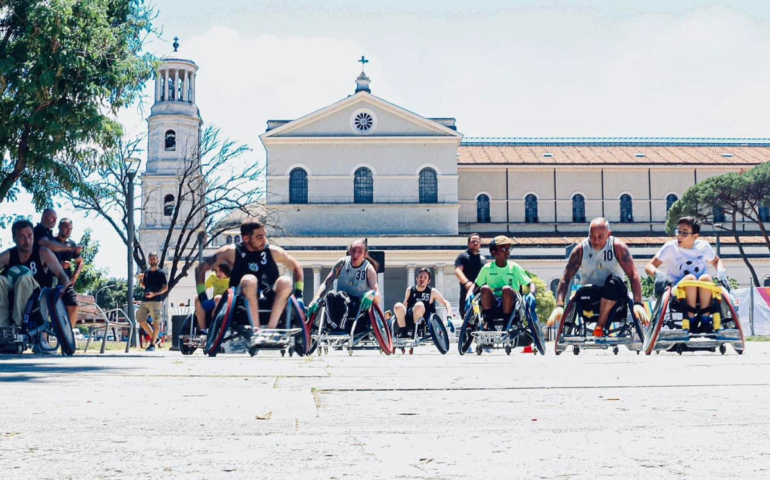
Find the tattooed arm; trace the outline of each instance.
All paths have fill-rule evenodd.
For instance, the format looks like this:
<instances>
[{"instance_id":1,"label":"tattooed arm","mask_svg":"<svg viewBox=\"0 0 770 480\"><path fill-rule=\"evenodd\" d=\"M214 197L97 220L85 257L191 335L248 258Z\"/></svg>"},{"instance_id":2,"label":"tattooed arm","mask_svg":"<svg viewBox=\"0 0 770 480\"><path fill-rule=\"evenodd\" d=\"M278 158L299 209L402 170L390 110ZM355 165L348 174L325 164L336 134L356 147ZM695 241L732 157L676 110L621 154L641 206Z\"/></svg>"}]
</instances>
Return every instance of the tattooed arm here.
<instances>
[{"instance_id":1,"label":"tattooed arm","mask_svg":"<svg viewBox=\"0 0 770 480\"><path fill-rule=\"evenodd\" d=\"M335 265L323 283L319 287L319 289L316 293L313 300L314 301L318 299L326 292L331 289L334 281L338 276L344 264L345 258L341 258Z\"/></svg>"},{"instance_id":2,"label":"tattooed arm","mask_svg":"<svg viewBox=\"0 0 770 480\"><path fill-rule=\"evenodd\" d=\"M205 290L205 278L208 271L213 270L218 265L224 263L228 263L231 267L234 266L235 258L235 245L231 244L222 247L214 254L203 260L203 262L196 266L195 271L196 285L203 285Z\"/></svg>"},{"instance_id":3,"label":"tattooed arm","mask_svg":"<svg viewBox=\"0 0 770 480\"><path fill-rule=\"evenodd\" d=\"M578 244L571 252L567 265L560 280L557 292L557 306L564 306L567 295L568 286L579 270L582 259L582 244Z\"/></svg>"}]
</instances>

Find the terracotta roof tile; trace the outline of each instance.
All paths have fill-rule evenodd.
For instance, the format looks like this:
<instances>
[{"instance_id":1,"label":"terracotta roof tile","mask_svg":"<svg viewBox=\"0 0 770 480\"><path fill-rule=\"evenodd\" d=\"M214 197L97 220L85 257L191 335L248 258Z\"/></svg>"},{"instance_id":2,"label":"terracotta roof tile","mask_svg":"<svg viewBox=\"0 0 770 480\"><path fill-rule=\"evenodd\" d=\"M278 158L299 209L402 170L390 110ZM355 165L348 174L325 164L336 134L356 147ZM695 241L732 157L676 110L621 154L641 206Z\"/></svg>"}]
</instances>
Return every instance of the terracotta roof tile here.
<instances>
[{"instance_id":1,"label":"terracotta roof tile","mask_svg":"<svg viewBox=\"0 0 770 480\"><path fill-rule=\"evenodd\" d=\"M554 247L564 247L581 242L586 236L542 237L518 237L509 235L513 242L513 246L528 247L535 247L539 246ZM630 246L660 246L673 238L666 236L635 236L629 237L619 236L618 238ZM761 236L755 236L742 236L741 238L743 245L764 245L766 240ZM496 235L507 235L504 233L499 233L495 234L487 233L482 233L482 245L486 246ZM720 243L723 245L733 245L736 243L733 237L729 236L720 236ZM716 242L716 237L706 236L702 236L703 239L714 245Z\"/></svg>"}]
</instances>

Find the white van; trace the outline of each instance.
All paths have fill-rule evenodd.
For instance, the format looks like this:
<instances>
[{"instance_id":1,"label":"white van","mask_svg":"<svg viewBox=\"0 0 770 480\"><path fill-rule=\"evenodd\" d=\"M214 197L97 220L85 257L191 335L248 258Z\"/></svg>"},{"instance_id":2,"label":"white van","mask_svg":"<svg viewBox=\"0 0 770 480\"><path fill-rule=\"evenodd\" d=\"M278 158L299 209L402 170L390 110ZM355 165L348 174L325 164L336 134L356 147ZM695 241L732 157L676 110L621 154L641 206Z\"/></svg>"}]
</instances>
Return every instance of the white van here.
<instances>
[{"instance_id":1,"label":"white van","mask_svg":"<svg viewBox=\"0 0 770 480\"><path fill-rule=\"evenodd\" d=\"M79 329L73 328L75 329L72 329L75 341L84 341L85 339L85 337Z\"/></svg>"}]
</instances>

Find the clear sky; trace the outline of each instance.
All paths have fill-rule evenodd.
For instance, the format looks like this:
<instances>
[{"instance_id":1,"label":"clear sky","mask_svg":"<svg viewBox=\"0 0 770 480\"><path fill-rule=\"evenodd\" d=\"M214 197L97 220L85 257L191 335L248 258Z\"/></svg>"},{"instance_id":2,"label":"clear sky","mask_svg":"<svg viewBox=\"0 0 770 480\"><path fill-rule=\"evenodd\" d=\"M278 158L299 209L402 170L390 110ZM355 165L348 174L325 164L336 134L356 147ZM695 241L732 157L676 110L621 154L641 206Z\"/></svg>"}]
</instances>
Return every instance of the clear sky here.
<instances>
[{"instance_id":1,"label":"clear sky","mask_svg":"<svg viewBox=\"0 0 770 480\"><path fill-rule=\"evenodd\" d=\"M197 99L205 123L220 126L226 135L254 147L247 161L263 161L265 153L257 136L264 132L267 119L295 119L353 93L361 54L370 59L367 69L373 94L427 117L456 117L458 130L467 136L643 136L770 137L770 60L770 2L756 0L709 3L691 0L539 1L487 0L483 2L423 0L351 1L155 0L162 37L148 44L148 49L159 56L170 51L174 36L180 37L180 53L199 64ZM63 204L61 212L75 218L75 239L86 225L94 225L103 247L97 262L118 276L125 275L124 249L103 221L86 220ZM121 117L131 133L144 133L148 104L143 111L126 111ZM22 213L32 213L22 200L12 207ZM9 232L0 232L4 247L9 245Z\"/></svg>"}]
</instances>

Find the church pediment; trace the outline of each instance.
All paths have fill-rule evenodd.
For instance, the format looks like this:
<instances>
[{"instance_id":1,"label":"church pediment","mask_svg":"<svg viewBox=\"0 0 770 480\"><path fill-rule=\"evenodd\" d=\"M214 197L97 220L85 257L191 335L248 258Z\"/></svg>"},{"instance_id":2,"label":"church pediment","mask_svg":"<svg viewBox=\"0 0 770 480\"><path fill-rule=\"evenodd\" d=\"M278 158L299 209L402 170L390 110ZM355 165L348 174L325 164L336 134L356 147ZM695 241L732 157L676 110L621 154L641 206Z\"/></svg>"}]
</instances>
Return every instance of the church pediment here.
<instances>
[{"instance_id":1,"label":"church pediment","mask_svg":"<svg viewBox=\"0 0 770 480\"><path fill-rule=\"evenodd\" d=\"M431 137L461 140L462 135L454 129L454 119L431 119L423 117L365 92L360 92L325 108L295 120L286 122L274 121L269 122L270 129L260 137L265 142L280 138L366 138Z\"/></svg>"}]
</instances>

